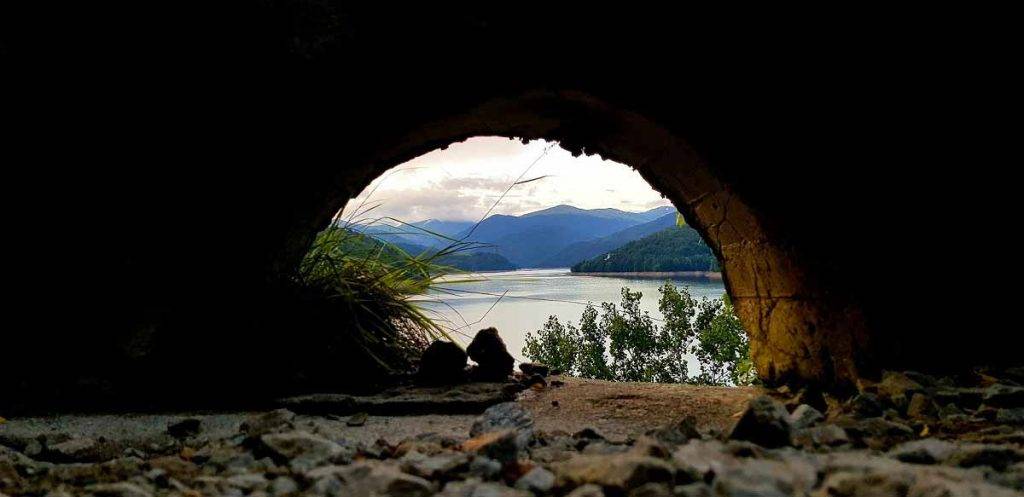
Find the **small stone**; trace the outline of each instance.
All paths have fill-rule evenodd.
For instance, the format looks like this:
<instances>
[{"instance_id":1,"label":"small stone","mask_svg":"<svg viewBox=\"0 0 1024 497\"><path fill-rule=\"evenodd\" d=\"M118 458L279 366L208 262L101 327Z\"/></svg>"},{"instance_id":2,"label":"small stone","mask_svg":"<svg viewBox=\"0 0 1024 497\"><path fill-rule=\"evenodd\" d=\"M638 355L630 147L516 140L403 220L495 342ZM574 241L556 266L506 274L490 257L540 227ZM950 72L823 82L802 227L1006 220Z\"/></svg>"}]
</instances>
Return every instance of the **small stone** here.
<instances>
[{"instance_id":1,"label":"small stone","mask_svg":"<svg viewBox=\"0 0 1024 497\"><path fill-rule=\"evenodd\" d=\"M900 396L908 398L917 392L923 391L923 386L904 373L885 371L883 375L882 381L877 384L878 393L889 398Z\"/></svg>"},{"instance_id":2,"label":"small stone","mask_svg":"<svg viewBox=\"0 0 1024 497\"><path fill-rule=\"evenodd\" d=\"M268 483L266 479L262 474L256 473L249 473L245 474L232 475L225 479L225 482L232 487L240 489L248 493L266 488Z\"/></svg>"},{"instance_id":3,"label":"small stone","mask_svg":"<svg viewBox=\"0 0 1024 497\"><path fill-rule=\"evenodd\" d=\"M663 483L655 483L651 482L643 485L629 492L628 497L672 497L673 495L669 484Z\"/></svg>"},{"instance_id":4,"label":"small stone","mask_svg":"<svg viewBox=\"0 0 1024 497\"><path fill-rule=\"evenodd\" d=\"M866 392L862 392L852 398L850 404L852 412L861 417L874 417L881 416L884 411L877 395Z\"/></svg>"},{"instance_id":5,"label":"small stone","mask_svg":"<svg viewBox=\"0 0 1024 497\"><path fill-rule=\"evenodd\" d=\"M468 481L449 482L445 487L443 491L436 496L439 497L533 497L528 491L512 488L498 483L490 482Z\"/></svg>"},{"instance_id":6,"label":"small stone","mask_svg":"<svg viewBox=\"0 0 1024 497\"><path fill-rule=\"evenodd\" d=\"M954 404L951 403L941 407L938 412L939 419L948 419L954 416L960 416L964 415L964 412Z\"/></svg>"},{"instance_id":7,"label":"small stone","mask_svg":"<svg viewBox=\"0 0 1024 497\"><path fill-rule=\"evenodd\" d=\"M916 464L934 464L943 462L951 456L956 448L955 445L949 442L932 438L917 440L900 444L889 451L888 455L904 462Z\"/></svg>"},{"instance_id":8,"label":"small stone","mask_svg":"<svg viewBox=\"0 0 1024 497\"><path fill-rule=\"evenodd\" d=\"M278 409L272 411L251 416L244 421L240 426L240 432L251 438L256 438L266 434L294 429L292 423L295 418L295 413L286 409Z\"/></svg>"},{"instance_id":9,"label":"small stone","mask_svg":"<svg viewBox=\"0 0 1024 497\"><path fill-rule=\"evenodd\" d=\"M615 492L626 492L649 482L671 483L674 478L674 470L672 466L657 458L627 454L617 454L613 455L582 455L553 465L553 470L556 476L556 486L562 488L571 488L590 483L602 486L604 489Z\"/></svg>"},{"instance_id":10,"label":"small stone","mask_svg":"<svg viewBox=\"0 0 1024 497\"><path fill-rule=\"evenodd\" d=\"M550 471L540 466L536 466L521 477L514 484L515 488L526 490L538 495L542 495L548 493L554 487L555 481L555 475Z\"/></svg>"},{"instance_id":11,"label":"small stone","mask_svg":"<svg viewBox=\"0 0 1024 497\"><path fill-rule=\"evenodd\" d=\"M1024 461L1024 451L1012 447L1006 446L983 444L972 444L958 447L949 459L949 463L955 465L966 468L980 466L988 466L1000 471L1017 462Z\"/></svg>"},{"instance_id":12,"label":"small stone","mask_svg":"<svg viewBox=\"0 0 1024 497\"><path fill-rule=\"evenodd\" d=\"M334 477L341 481L342 485L339 492L332 495L355 496L365 496L384 495L395 497L426 497L434 493L434 486L428 481L422 478L406 474L393 467L373 462L366 461L354 463L348 466L341 466L329 467L323 474Z\"/></svg>"},{"instance_id":13,"label":"small stone","mask_svg":"<svg viewBox=\"0 0 1024 497\"><path fill-rule=\"evenodd\" d=\"M736 440L746 440L769 448L785 446L791 444L791 427L789 421L789 416L782 404L767 396L762 395L750 400L747 408L733 427L728 438Z\"/></svg>"},{"instance_id":14,"label":"small stone","mask_svg":"<svg viewBox=\"0 0 1024 497\"><path fill-rule=\"evenodd\" d=\"M292 478L285 476L280 476L271 481L270 487L270 494L275 497L282 497L298 493L299 489L298 483Z\"/></svg>"},{"instance_id":15,"label":"small stone","mask_svg":"<svg viewBox=\"0 0 1024 497\"><path fill-rule=\"evenodd\" d=\"M66 462L87 462L99 460L99 447L97 441L91 438L85 437L75 438L56 444L47 447L48 458L55 461Z\"/></svg>"},{"instance_id":16,"label":"small stone","mask_svg":"<svg viewBox=\"0 0 1024 497\"><path fill-rule=\"evenodd\" d=\"M411 452L402 458L401 469L407 473L430 480L436 480L447 481L455 479L470 468L471 456L465 453L453 452L448 452L430 456L426 456L417 452Z\"/></svg>"},{"instance_id":17,"label":"small stone","mask_svg":"<svg viewBox=\"0 0 1024 497\"><path fill-rule=\"evenodd\" d=\"M677 497L712 497L712 489L708 484L701 482L696 482L684 485L679 485L673 488L673 495Z\"/></svg>"},{"instance_id":18,"label":"small stone","mask_svg":"<svg viewBox=\"0 0 1024 497\"><path fill-rule=\"evenodd\" d=\"M600 486L593 484L586 484L578 487L566 495L566 497L605 497L605 494Z\"/></svg>"},{"instance_id":19,"label":"small stone","mask_svg":"<svg viewBox=\"0 0 1024 497\"><path fill-rule=\"evenodd\" d=\"M526 446L517 441L517 433L511 429L505 429L485 433L464 442L461 447L463 451L480 454L503 463L508 463L517 460L519 452Z\"/></svg>"},{"instance_id":20,"label":"small stone","mask_svg":"<svg viewBox=\"0 0 1024 497\"><path fill-rule=\"evenodd\" d=\"M999 409L995 411L995 422L1003 424L1024 424L1024 408L1008 408L1006 409Z\"/></svg>"},{"instance_id":21,"label":"small stone","mask_svg":"<svg viewBox=\"0 0 1024 497\"><path fill-rule=\"evenodd\" d=\"M508 428L516 431L517 443L520 447L525 447L533 433L534 421L532 415L517 402L506 402L492 406L485 410L483 414L475 420L470 432L470 437L476 437L487 432Z\"/></svg>"},{"instance_id":22,"label":"small stone","mask_svg":"<svg viewBox=\"0 0 1024 497\"><path fill-rule=\"evenodd\" d=\"M1024 407L1024 387L996 384L985 389L983 396L984 403L988 406L1009 408L1016 407Z\"/></svg>"},{"instance_id":23,"label":"small stone","mask_svg":"<svg viewBox=\"0 0 1024 497\"><path fill-rule=\"evenodd\" d=\"M467 353L459 345L449 341L436 340L423 352L417 377L417 381L422 384L435 385L442 385L462 383L466 381L465 369L467 364Z\"/></svg>"},{"instance_id":24,"label":"small stone","mask_svg":"<svg viewBox=\"0 0 1024 497\"><path fill-rule=\"evenodd\" d=\"M536 374L544 377L548 376L550 372L550 368L546 365L541 363L521 363L518 368L526 375L531 376Z\"/></svg>"},{"instance_id":25,"label":"small stone","mask_svg":"<svg viewBox=\"0 0 1024 497\"><path fill-rule=\"evenodd\" d=\"M477 363L478 367L475 373L478 379L486 381L505 381L512 371L515 360L508 352L506 347L497 330L493 327L479 331L467 348L468 356Z\"/></svg>"},{"instance_id":26,"label":"small stone","mask_svg":"<svg viewBox=\"0 0 1024 497\"><path fill-rule=\"evenodd\" d=\"M922 393L914 393L910 399L906 411L907 417L914 419L929 419L934 418L937 413L937 408L933 400L928 396Z\"/></svg>"},{"instance_id":27,"label":"small stone","mask_svg":"<svg viewBox=\"0 0 1024 497\"><path fill-rule=\"evenodd\" d=\"M658 429L648 431L646 435L668 444L675 445L681 445L692 439L697 439L701 438L701 434L696 426L696 418L693 416L687 416L677 422Z\"/></svg>"},{"instance_id":28,"label":"small stone","mask_svg":"<svg viewBox=\"0 0 1024 497\"><path fill-rule=\"evenodd\" d=\"M805 404L801 404L790 414L789 419L791 426L796 429L808 428L823 420L824 416L820 411L809 405Z\"/></svg>"},{"instance_id":29,"label":"small stone","mask_svg":"<svg viewBox=\"0 0 1024 497\"><path fill-rule=\"evenodd\" d=\"M168 425L166 432L173 437L179 439L185 439L199 434L201 430L201 419L189 418Z\"/></svg>"},{"instance_id":30,"label":"small stone","mask_svg":"<svg viewBox=\"0 0 1024 497\"><path fill-rule=\"evenodd\" d=\"M468 475L480 478L486 480L495 480L500 476L502 468L501 462L491 459L487 457L478 455L472 458L468 471Z\"/></svg>"},{"instance_id":31,"label":"small stone","mask_svg":"<svg viewBox=\"0 0 1024 497\"><path fill-rule=\"evenodd\" d=\"M303 431L290 432L264 435L260 438L261 447L277 464L286 464L298 471L307 470L328 462L341 462L352 457L354 450L347 450L337 443Z\"/></svg>"},{"instance_id":32,"label":"small stone","mask_svg":"<svg viewBox=\"0 0 1024 497\"><path fill-rule=\"evenodd\" d=\"M360 412L353 415L346 420L346 425L352 427L357 427L365 425L368 419L368 413L364 412Z\"/></svg>"},{"instance_id":33,"label":"small stone","mask_svg":"<svg viewBox=\"0 0 1024 497\"><path fill-rule=\"evenodd\" d=\"M128 482L120 482L116 483L110 483L91 485L85 488L90 492L97 497L151 497L152 493L138 485Z\"/></svg>"}]
</instances>

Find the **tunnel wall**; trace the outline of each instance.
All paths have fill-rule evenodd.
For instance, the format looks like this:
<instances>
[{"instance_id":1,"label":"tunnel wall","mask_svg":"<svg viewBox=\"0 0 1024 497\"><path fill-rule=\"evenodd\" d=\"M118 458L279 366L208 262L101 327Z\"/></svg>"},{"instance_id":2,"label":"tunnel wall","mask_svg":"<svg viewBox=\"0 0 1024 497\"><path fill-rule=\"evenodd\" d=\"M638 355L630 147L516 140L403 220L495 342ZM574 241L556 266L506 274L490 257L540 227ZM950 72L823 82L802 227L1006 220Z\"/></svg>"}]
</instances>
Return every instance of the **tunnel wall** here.
<instances>
[{"instance_id":1,"label":"tunnel wall","mask_svg":"<svg viewBox=\"0 0 1024 497\"><path fill-rule=\"evenodd\" d=\"M755 360L767 380L841 385L890 367L948 370L1020 360L1014 347L998 347L1013 335L1003 321L1008 297L958 290L949 274L964 274L979 289L1010 280L1016 259L986 234L1006 232L1010 184L976 147L965 156L953 152L969 135L970 109L986 94L953 84L958 73L945 50L907 52L898 33L879 28L872 37L830 22L809 28L732 17L718 22L701 14L619 10L608 13L549 7L542 15L485 8L469 11L429 8L390 12L323 1L284 1L196 11L187 5L166 6L146 23L104 16L72 40L22 28L6 31L3 48L25 79L10 118L21 125L12 140L30 157L10 174L17 191L4 198L12 229L8 269L15 295L2 349L11 373L4 376L5 402L116 391L119 398L189 395L202 390L212 397L261 395L267 382L310 351L286 338L294 322L272 311L293 264L334 210L383 170L435 148L478 134L555 139L574 152L597 153L633 166L689 216L725 261L727 283L753 339ZM260 355L267 343L289 347L277 355Z\"/></svg>"}]
</instances>

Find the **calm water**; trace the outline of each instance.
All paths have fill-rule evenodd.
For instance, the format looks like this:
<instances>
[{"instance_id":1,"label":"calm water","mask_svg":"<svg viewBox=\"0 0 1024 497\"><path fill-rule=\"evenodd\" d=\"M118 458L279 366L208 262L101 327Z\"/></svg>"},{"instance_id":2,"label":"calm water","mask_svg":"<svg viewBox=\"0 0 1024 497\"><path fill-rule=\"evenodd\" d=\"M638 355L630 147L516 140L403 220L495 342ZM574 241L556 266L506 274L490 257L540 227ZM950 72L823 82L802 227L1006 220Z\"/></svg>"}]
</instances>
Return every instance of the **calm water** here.
<instances>
[{"instance_id":1,"label":"calm water","mask_svg":"<svg viewBox=\"0 0 1024 497\"><path fill-rule=\"evenodd\" d=\"M430 302L425 305L443 319L449 320L451 327L460 328L465 335L452 336L466 345L477 330L492 326L498 329L509 350L518 361L525 360L522 353L525 334L542 328L550 315L556 315L563 323L570 321L577 325L586 302L613 302L617 304L621 301L620 289L624 286L643 292L641 307L658 320L662 317L657 308L659 294L657 290L664 280L573 275L568 269L541 269L478 274L473 276L484 281L459 282L453 281L439 286L451 290L452 294L436 293L431 297L445 302ZM687 287L695 298L720 298L725 291L721 280L693 279L672 279L677 287ZM691 369L696 365L690 358Z\"/></svg>"}]
</instances>

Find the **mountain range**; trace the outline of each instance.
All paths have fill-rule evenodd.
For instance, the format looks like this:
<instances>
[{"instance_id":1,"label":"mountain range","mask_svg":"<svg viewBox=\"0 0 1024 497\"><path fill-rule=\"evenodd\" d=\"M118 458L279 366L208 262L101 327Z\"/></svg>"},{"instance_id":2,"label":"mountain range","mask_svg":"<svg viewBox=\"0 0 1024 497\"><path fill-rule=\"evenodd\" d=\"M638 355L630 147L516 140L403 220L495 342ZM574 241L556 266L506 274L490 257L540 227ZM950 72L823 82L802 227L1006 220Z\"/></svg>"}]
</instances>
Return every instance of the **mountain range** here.
<instances>
[{"instance_id":1,"label":"mountain range","mask_svg":"<svg viewBox=\"0 0 1024 497\"><path fill-rule=\"evenodd\" d=\"M503 215L491 215L478 224L467 221L426 220L401 226L371 226L359 228L364 233L397 245L409 252L415 253L447 246L453 240L469 241L480 245L472 252L494 254L501 257L487 257L480 260L492 261L499 266L493 269L506 269L510 265L521 268L543 268L568 267L614 249L625 244L675 225L676 209L670 205L641 212L629 212L611 208L585 209L567 205L559 205L553 207L517 216ZM488 268L474 266L475 271ZM506 259L509 264L502 262L501 258Z\"/></svg>"}]
</instances>

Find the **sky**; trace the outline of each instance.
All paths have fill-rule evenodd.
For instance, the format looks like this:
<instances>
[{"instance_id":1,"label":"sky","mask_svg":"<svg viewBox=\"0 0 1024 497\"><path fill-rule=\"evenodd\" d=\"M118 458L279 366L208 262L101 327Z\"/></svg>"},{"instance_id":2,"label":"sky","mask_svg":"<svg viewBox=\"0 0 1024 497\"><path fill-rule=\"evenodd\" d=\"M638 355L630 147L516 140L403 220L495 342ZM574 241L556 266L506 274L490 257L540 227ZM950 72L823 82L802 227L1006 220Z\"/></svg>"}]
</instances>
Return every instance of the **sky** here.
<instances>
[{"instance_id":1,"label":"sky","mask_svg":"<svg viewBox=\"0 0 1024 497\"><path fill-rule=\"evenodd\" d=\"M361 217L392 217L409 223L428 219L478 221L510 186L519 181L498 204L490 214L518 215L565 203L584 209L607 207L636 212L672 204L657 192L632 168L594 155L574 157L555 143L537 140L525 144L517 140L499 137L477 137L428 153L393 168L379 177L345 207L343 215L347 218L374 205L378 206Z\"/></svg>"}]
</instances>

